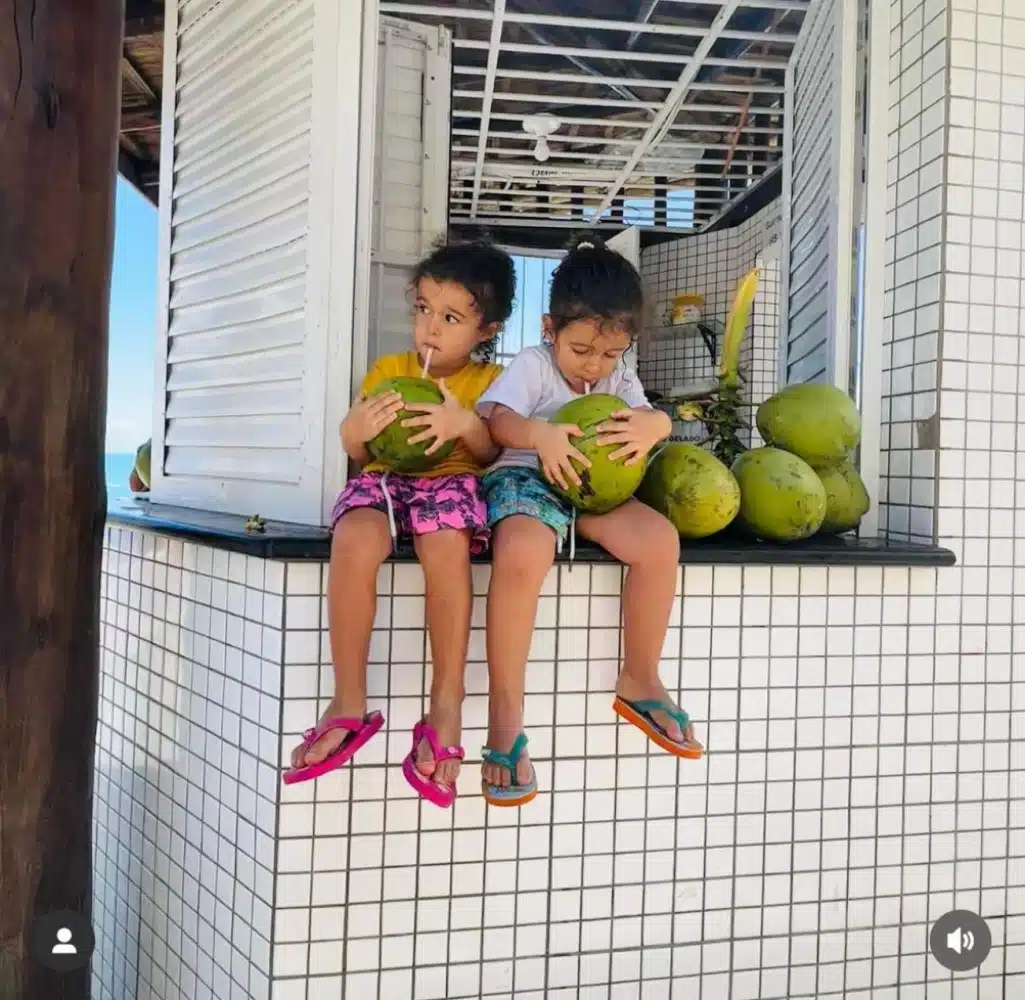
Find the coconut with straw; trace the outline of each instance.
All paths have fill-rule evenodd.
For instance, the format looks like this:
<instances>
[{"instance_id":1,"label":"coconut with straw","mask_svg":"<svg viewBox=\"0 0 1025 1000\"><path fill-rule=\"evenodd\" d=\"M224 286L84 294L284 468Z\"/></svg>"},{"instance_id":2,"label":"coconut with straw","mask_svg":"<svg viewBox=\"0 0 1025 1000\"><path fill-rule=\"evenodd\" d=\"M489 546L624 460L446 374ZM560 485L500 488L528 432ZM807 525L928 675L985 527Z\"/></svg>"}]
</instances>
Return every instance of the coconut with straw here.
<instances>
[{"instance_id":1,"label":"coconut with straw","mask_svg":"<svg viewBox=\"0 0 1025 1000\"><path fill-rule=\"evenodd\" d=\"M403 422L419 415L416 404L444 404L444 396L437 384L428 377L433 349L428 347L425 353L420 377L402 376L383 380L372 389L369 395L375 396L394 391L400 395L406 405L398 414L395 420L367 444L367 450L373 458L394 472L414 475L429 471L452 454L454 442L446 442L430 455L426 454L435 441L429 440L411 444L409 439L422 432L422 427L404 427Z\"/></svg>"}]
</instances>

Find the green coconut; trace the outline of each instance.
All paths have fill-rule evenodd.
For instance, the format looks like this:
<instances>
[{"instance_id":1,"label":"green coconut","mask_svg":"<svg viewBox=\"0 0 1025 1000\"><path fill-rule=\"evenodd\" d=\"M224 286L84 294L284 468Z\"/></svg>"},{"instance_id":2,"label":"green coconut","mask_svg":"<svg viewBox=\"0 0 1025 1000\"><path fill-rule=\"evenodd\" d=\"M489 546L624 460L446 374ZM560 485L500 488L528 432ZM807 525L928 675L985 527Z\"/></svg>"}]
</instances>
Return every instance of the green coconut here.
<instances>
[{"instance_id":1,"label":"green coconut","mask_svg":"<svg viewBox=\"0 0 1025 1000\"><path fill-rule=\"evenodd\" d=\"M819 383L796 383L784 387L760 405L756 414L756 424L762 437L768 445L783 449L799 456L815 468L834 466L847 459L861 439L861 417L852 400L842 391L831 385Z\"/></svg>"},{"instance_id":2,"label":"green coconut","mask_svg":"<svg viewBox=\"0 0 1025 1000\"><path fill-rule=\"evenodd\" d=\"M692 443L669 443L650 462L638 496L669 519L683 538L692 539L705 538L725 529L735 518L740 508L741 497L739 485L727 466L705 449Z\"/></svg>"},{"instance_id":3,"label":"green coconut","mask_svg":"<svg viewBox=\"0 0 1025 1000\"><path fill-rule=\"evenodd\" d=\"M450 456L454 447L454 442L447 442L431 455L425 453L434 443L433 439L414 444L409 444L409 439L422 432L422 427L402 427L402 421L419 415L406 407L398 412L397 418L366 445L371 456L392 471L403 474L415 474L428 471ZM444 403L444 397L439 387L428 379L409 377L396 377L380 381L368 394L371 398L392 391L400 395L407 406L420 403L439 404Z\"/></svg>"},{"instance_id":4,"label":"green coconut","mask_svg":"<svg viewBox=\"0 0 1025 1000\"><path fill-rule=\"evenodd\" d=\"M151 441L148 440L138 448L135 456L134 471L144 487L149 490L151 482Z\"/></svg>"},{"instance_id":5,"label":"green coconut","mask_svg":"<svg viewBox=\"0 0 1025 1000\"><path fill-rule=\"evenodd\" d=\"M826 492L827 503L825 517L819 533L838 534L854 530L871 507L871 501L865 486L858 472L849 460L833 468L816 470Z\"/></svg>"},{"instance_id":6,"label":"green coconut","mask_svg":"<svg viewBox=\"0 0 1025 1000\"><path fill-rule=\"evenodd\" d=\"M827 506L826 489L813 468L799 456L777 448L766 447L750 450L739 456L733 465L732 472L738 482L741 496L739 522L759 539L787 542L805 539L816 533L824 522Z\"/></svg>"},{"instance_id":7,"label":"green coconut","mask_svg":"<svg viewBox=\"0 0 1025 1000\"><path fill-rule=\"evenodd\" d=\"M551 419L552 423L577 425L583 436L571 439L572 445L591 462L590 468L581 468L578 462L573 464L581 479L581 486L570 483L567 491L553 483L553 488L581 512L600 514L611 511L632 497L640 485L645 473L645 463L640 461L628 466L624 460L611 461L610 455L622 446L617 444L602 446L597 445L598 427L609 419L612 413L629 408L625 402L610 394L593 393L577 398L562 406Z\"/></svg>"}]
</instances>

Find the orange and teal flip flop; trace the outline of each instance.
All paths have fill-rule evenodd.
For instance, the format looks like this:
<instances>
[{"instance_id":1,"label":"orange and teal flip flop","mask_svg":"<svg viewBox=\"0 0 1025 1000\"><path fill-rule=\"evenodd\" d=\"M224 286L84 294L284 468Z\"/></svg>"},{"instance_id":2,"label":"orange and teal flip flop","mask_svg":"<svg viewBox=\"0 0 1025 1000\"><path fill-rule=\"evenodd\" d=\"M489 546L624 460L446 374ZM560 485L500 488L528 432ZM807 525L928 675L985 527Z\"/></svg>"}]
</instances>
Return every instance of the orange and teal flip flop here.
<instances>
[{"instance_id":1,"label":"orange and teal flip flop","mask_svg":"<svg viewBox=\"0 0 1025 1000\"><path fill-rule=\"evenodd\" d=\"M654 743L671 754L683 759L701 759L704 753L702 749L685 745L671 739L666 732L654 719L654 712L662 712L670 716L685 733L690 723L688 714L665 702L655 699L631 701L617 695L612 708L616 714L640 730Z\"/></svg>"},{"instance_id":2,"label":"orange and teal flip flop","mask_svg":"<svg viewBox=\"0 0 1025 1000\"><path fill-rule=\"evenodd\" d=\"M482 795L490 805L501 807L513 807L525 805L534 799L538 792L537 778L533 768L530 781L524 785L520 785L515 782L516 769L520 758L527 745L527 738L522 732L514 742L509 752L505 754L486 747L482 751L483 762L495 764L509 772L512 783L508 786L498 786L482 781Z\"/></svg>"}]
</instances>

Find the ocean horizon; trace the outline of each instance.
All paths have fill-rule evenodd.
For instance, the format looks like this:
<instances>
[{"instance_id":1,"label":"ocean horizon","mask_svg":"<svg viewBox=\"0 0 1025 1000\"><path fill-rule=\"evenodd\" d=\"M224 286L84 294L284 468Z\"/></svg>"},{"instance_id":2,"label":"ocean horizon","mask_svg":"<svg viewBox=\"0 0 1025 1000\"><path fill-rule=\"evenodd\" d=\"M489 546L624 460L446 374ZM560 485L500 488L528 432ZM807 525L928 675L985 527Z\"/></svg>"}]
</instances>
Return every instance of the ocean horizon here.
<instances>
[{"instance_id":1,"label":"ocean horizon","mask_svg":"<svg viewBox=\"0 0 1025 1000\"><path fill-rule=\"evenodd\" d=\"M135 452L121 453L115 453L105 454L105 477L108 499L108 506L123 500L128 499L133 495L129 487L128 481L135 462Z\"/></svg>"}]
</instances>

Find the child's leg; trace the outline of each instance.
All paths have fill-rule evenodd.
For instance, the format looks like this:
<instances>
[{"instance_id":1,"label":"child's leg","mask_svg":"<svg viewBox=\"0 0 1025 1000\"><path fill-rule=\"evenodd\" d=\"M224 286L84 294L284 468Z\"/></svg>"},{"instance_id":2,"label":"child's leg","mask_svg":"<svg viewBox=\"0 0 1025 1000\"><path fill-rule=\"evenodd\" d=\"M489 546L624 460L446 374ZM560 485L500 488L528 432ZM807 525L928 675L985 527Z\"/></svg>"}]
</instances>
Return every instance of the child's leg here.
<instances>
[{"instance_id":1,"label":"child's leg","mask_svg":"<svg viewBox=\"0 0 1025 1000\"><path fill-rule=\"evenodd\" d=\"M517 736L524 730L523 709L526 667L534 628L540 591L555 556L556 536L551 527L533 517L520 514L507 517L495 526L492 545L492 570L487 600L486 637L489 675L489 728L487 747L501 753L509 753ZM496 786L509 786L512 778L507 770L495 764L485 763L482 774L484 783ZM532 779L532 766L525 752L520 758L516 774L516 784L525 785Z\"/></svg>"},{"instance_id":2,"label":"child's leg","mask_svg":"<svg viewBox=\"0 0 1025 1000\"><path fill-rule=\"evenodd\" d=\"M535 470L522 468L508 468L488 474L483 485L487 500L489 523L493 525L491 577L487 600L487 650L489 674L489 720L488 749L507 757L523 730L525 676L541 587L553 562L558 537L564 537L571 521L571 511L557 499ZM483 784L494 787L525 786L533 781L533 768L526 753L521 753L514 774L496 762L485 761L482 772Z\"/></svg>"},{"instance_id":3,"label":"child's leg","mask_svg":"<svg viewBox=\"0 0 1025 1000\"><path fill-rule=\"evenodd\" d=\"M472 607L471 553L484 550L487 542L487 512L477 476L467 474L404 481L402 498L409 512L409 521L416 551L424 572L426 595L426 622L431 644L433 675L427 723L436 730L440 747L460 746L461 735L461 710L465 691L464 680ZM453 785L459 773L460 761L451 757L436 763L429 742L424 738L416 749L416 768L442 785Z\"/></svg>"},{"instance_id":4,"label":"child's leg","mask_svg":"<svg viewBox=\"0 0 1025 1000\"><path fill-rule=\"evenodd\" d=\"M577 522L581 535L596 542L628 567L622 596L624 639L624 660L615 693L631 701L655 699L676 703L666 691L659 677L659 663L674 601L679 561L679 535L668 520L639 501L632 500L607 514L599 516L583 515ZM656 712L655 719L673 741L697 747L692 726L683 734L678 724L667 714Z\"/></svg>"},{"instance_id":5,"label":"child's leg","mask_svg":"<svg viewBox=\"0 0 1025 1000\"><path fill-rule=\"evenodd\" d=\"M427 721L436 730L441 746L459 746L461 739L461 712L465 691L464 680L472 606L472 586L470 556L472 533L468 530L441 530L414 537L415 549L424 572L426 595L426 621L431 647L433 672ZM440 783L453 785L459 773L460 761L449 758L436 765L429 743L422 739L417 754L417 767L423 775L431 775Z\"/></svg>"},{"instance_id":6,"label":"child's leg","mask_svg":"<svg viewBox=\"0 0 1025 1000\"><path fill-rule=\"evenodd\" d=\"M333 531L328 584L329 635L334 674L334 695L320 721L330 718L361 718L366 712L366 674L371 634L376 612L376 587L379 568L392 550L387 516L380 510L364 507L349 510L340 517ZM318 763L339 747L348 734L336 728L326 733L304 754L300 745L292 753L292 767L298 767Z\"/></svg>"}]
</instances>

